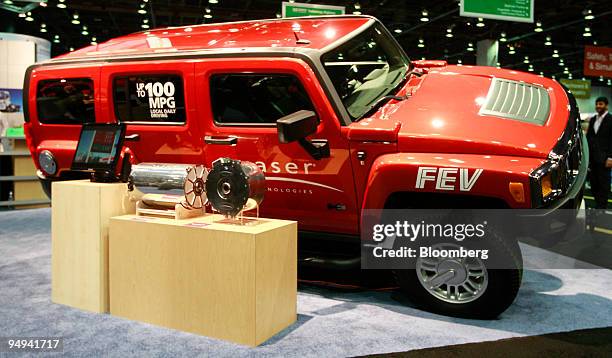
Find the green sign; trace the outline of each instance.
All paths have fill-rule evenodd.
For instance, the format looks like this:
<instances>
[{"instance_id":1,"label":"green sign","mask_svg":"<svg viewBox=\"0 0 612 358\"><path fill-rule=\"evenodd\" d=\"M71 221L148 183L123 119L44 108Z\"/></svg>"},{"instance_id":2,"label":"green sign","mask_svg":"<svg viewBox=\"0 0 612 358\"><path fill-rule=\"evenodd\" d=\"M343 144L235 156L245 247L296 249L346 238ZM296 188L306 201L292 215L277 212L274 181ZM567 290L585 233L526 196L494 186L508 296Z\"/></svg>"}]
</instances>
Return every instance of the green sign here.
<instances>
[{"instance_id":1,"label":"green sign","mask_svg":"<svg viewBox=\"0 0 612 358\"><path fill-rule=\"evenodd\" d=\"M503 20L534 23L534 4L535 0L461 0L460 7L460 15L468 17L479 17L499 20Z\"/></svg>"},{"instance_id":2,"label":"green sign","mask_svg":"<svg viewBox=\"0 0 612 358\"><path fill-rule=\"evenodd\" d=\"M576 98L589 99L591 95L591 80L567 79L561 79L560 82L566 86L572 93Z\"/></svg>"},{"instance_id":3,"label":"green sign","mask_svg":"<svg viewBox=\"0 0 612 358\"><path fill-rule=\"evenodd\" d=\"M282 18L293 17L311 16L334 15L341 15L345 14L345 7L341 6L337 6L314 4L298 3L286 2L282 2Z\"/></svg>"},{"instance_id":4,"label":"green sign","mask_svg":"<svg viewBox=\"0 0 612 358\"><path fill-rule=\"evenodd\" d=\"M19 127L15 127L7 128L6 133L6 137L16 138L20 138L24 137L24 130L23 126Z\"/></svg>"}]
</instances>

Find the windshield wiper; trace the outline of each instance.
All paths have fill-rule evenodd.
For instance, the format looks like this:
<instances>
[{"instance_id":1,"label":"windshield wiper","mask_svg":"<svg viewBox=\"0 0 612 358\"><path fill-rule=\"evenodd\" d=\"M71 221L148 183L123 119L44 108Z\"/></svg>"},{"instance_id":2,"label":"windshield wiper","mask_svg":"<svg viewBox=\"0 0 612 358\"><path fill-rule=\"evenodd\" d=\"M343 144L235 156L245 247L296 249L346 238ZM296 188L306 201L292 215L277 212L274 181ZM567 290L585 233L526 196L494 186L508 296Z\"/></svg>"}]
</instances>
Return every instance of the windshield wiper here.
<instances>
[{"instance_id":1,"label":"windshield wiper","mask_svg":"<svg viewBox=\"0 0 612 358\"><path fill-rule=\"evenodd\" d=\"M357 120L354 122L357 122L366 117L368 117L372 114L378 109L380 105L384 104L386 101L391 100L402 101L408 98L410 95L401 96L393 95L386 95L381 97L369 107L367 111ZM402 80L387 93L394 93L398 91L403 87L412 74L414 74L418 76L423 75L412 71L408 71L404 76Z\"/></svg>"}]
</instances>

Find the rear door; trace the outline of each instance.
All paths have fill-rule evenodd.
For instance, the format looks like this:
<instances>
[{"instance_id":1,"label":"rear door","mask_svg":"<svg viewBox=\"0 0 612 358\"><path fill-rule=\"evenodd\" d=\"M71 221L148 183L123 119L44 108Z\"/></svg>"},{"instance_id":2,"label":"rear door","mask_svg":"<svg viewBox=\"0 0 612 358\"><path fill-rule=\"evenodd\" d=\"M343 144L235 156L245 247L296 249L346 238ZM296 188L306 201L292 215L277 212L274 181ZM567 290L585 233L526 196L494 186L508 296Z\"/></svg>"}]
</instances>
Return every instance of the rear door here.
<instances>
[{"instance_id":1,"label":"rear door","mask_svg":"<svg viewBox=\"0 0 612 358\"><path fill-rule=\"evenodd\" d=\"M312 70L301 61L287 58L269 59L207 59L196 62L195 71L198 112L197 117L203 130L205 149L202 157L207 166L220 157L250 161L259 165L266 174L267 191L261 210L263 216L286 219L299 220L300 230L310 230L347 233L357 233L357 211L348 142L342 134L340 124ZM316 160L297 142L281 144L278 139L275 120L301 109L315 110L320 120L318 131L308 139L324 139L329 142L331 157Z\"/></svg>"},{"instance_id":2,"label":"rear door","mask_svg":"<svg viewBox=\"0 0 612 358\"><path fill-rule=\"evenodd\" d=\"M191 164L198 163L201 158L203 147L195 119L195 108L193 74L194 64L188 61L165 61L112 63L103 66L101 72L103 93L102 100L107 111L108 121L127 124L126 146L132 150L138 162L184 163Z\"/></svg>"}]
</instances>

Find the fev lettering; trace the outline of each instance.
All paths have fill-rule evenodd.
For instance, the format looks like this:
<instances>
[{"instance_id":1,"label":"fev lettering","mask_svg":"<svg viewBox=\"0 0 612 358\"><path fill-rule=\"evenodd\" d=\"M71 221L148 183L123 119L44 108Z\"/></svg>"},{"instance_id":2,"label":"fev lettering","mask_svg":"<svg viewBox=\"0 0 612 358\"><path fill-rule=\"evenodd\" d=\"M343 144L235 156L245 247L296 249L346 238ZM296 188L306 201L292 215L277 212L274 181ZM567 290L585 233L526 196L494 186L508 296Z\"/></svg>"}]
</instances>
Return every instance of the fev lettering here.
<instances>
[{"instance_id":1,"label":"fev lettering","mask_svg":"<svg viewBox=\"0 0 612 358\"><path fill-rule=\"evenodd\" d=\"M423 189L430 181L434 185L436 190L443 190L450 191L459 189L461 191L471 191L482 173L484 169L475 169L470 175L470 170L466 168L448 168L426 167L419 167L416 180L416 188Z\"/></svg>"}]
</instances>

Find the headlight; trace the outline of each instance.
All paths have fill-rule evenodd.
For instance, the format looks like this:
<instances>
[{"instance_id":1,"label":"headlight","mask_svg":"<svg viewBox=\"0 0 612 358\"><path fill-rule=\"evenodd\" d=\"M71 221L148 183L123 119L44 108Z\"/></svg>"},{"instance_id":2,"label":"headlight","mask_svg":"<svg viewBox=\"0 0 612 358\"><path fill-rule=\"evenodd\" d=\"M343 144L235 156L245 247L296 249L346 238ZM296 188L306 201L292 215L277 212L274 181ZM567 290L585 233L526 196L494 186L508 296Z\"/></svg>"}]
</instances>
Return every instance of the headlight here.
<instances>
[{"instance_id":1,"label":"headlight","mask_svg":"<svg viewBox=\"0 0 612 358\"><path fill-rule=\"evenodd\" d=\"M57 164L53 155L50 151L46 150L42 150L39 154L38 158L39 164L41 168L45 174L52 175L56 174L57 170Z\"/></svg>"},{"instance_id":2,"label":"headlight","mask_svg":"<svg viewBox=\"0 0 612 358\"><path fill-rule=\"evenodd\" d=\"M543 199L544 198L548 197L553 191L552 178L552 174L549 172L540 179L540 183L542 195Z\"/></svg>"}]
</instances>

